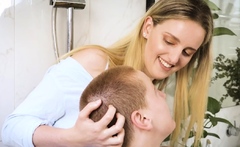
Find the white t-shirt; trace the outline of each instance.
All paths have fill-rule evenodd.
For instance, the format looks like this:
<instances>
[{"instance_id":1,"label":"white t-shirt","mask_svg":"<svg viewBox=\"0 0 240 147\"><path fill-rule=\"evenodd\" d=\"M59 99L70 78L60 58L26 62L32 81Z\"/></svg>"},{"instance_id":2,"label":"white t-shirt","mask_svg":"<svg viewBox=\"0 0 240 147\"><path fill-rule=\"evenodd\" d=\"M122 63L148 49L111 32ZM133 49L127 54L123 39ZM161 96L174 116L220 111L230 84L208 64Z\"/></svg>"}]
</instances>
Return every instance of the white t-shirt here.
<instances>
[{"instance_id":1,"label":"white t-shirt","mask_svg":"<svg viewBox=\"0 0 240 147\"><path fill-rule=\"evenodd\" d=\"M77 61L70 57L66 58L68 59L63 60L58 64L54 65L48 69L42 80L39 84L27 97L14 111L13 113L9 115L4 124L2 130L2 137L3 143L12 146L16 146L33 147L32 140L32 136L35 130L39 125L44 124L57 127L64 128L69 128L74 125L79 114L79 105L80 97L83 91L93 78Z\"/></svg>"}]
</instances>

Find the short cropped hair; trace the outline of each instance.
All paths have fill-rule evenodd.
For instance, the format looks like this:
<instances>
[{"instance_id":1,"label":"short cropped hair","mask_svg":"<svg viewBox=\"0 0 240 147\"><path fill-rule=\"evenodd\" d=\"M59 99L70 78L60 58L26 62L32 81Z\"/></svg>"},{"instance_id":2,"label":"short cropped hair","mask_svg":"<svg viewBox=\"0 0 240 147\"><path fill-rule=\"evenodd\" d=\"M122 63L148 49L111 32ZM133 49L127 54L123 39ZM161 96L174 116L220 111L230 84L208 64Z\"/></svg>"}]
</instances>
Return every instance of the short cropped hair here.
<instances>
[{"instance_id":1,"label":"short cropped hair","mask_svg":"<svg viewBox=\"0 0 240 147\"><path fill-rule=\"evenodd\" d=\"M146 87L142 80L137 76L137 70L135 70L131 67L125 66L119 66L117 67L111 68L102 73L91 81L84 91L81 97L80 102L80 109L83 109L89 102L94 101L101 99L102 103L100 107L96 110L91 113L90 118L95 122L101 119L107 111L108 105L112 105L116 108L117 112L121 113L125 118L126 121L124 125L125 135L123 145L125 147L127 147L132 139L133 129L132 125L131 116L132 112L146 107L145 95L146 93ZM116 123L116 116L108 126L109 127Z\"/></svg>"}]
</instances>

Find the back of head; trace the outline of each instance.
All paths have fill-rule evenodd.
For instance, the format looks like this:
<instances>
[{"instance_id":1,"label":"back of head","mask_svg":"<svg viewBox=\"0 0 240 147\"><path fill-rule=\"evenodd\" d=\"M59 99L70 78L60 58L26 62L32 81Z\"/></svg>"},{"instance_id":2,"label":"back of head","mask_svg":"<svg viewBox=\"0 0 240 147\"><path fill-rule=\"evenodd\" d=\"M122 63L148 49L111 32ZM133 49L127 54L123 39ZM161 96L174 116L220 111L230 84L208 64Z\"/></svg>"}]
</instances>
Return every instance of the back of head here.
<instances>
[{"instance_id":1,"label":"back of head","mask_svg":"<svg viewBox=\"0 0 240 147\"><path fill-rule=\"evenodd\" d=\"M100 99L102 100L102 105L96 110L91 113L90 117L93 121L97 121L101 119L107 111L108 105L112 105L116 108L118 112L125 116L126 121L124 126L125 132L125 136L123 146L127 147L130 142L132 138L133 130L131 120L131 113L135 110L146 107L145 98L146 89L144 83L136 76L137 71L130 67L124 66L119 66L117 67L109 69L98 76L87 86L83 93L81 97L80 104L80 109L87 105L88 102L94 101ZM114 118L108 127L114 125L116 121L116 118Z\"/></svg>"}]
</instances>

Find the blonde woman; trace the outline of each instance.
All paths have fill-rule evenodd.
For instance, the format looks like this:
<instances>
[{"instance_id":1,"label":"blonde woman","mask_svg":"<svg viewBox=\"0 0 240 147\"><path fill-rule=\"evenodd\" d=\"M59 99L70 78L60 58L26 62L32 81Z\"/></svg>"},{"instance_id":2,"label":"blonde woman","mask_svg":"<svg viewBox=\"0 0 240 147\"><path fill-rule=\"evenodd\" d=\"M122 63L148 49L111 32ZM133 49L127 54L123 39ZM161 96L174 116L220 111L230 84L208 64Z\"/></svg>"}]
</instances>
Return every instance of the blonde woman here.
<instances>
[{"instance_id":1,"label":"blonde woman","mask_svg":"<svg viewBox=\"0 0 240 147\"><path fill-rule=\"evenodd\" d=\"M30 94L25 100L6 120L3 126L2 133L3 142L8 145L29 146L87 146L112 147L121 146L123 141L124 133L123 127L124 121L124 117L118 113L118 120L116 124L110 128L105 128L113 117L116 110L111 105L105 116L100 121L95 123L90 120L88 115L101 104L98 102L87 105L79 114L78 107L79 99L84 89L92 79L107 69L120 65L127 65L144 72L160 90L166 88L168 77L174 74L176 75L176 87L174 101L174 118L177 126L171 136L171 146L178 146L178 141L182 139L180 134L184 134L183 144L187 141L190 132L194 127L196 131L195 140L195 146L201 137L203 130L203 122L207 101L207 95L212 67L211 48L210 50L213 28L213 22L211 12L204 0L159 0L148 10L134 30L128 35L109 47L105 47L93 45L80 47L67 54L61 62L50 68L41 82Z\"/></svg>"}]
</instances>

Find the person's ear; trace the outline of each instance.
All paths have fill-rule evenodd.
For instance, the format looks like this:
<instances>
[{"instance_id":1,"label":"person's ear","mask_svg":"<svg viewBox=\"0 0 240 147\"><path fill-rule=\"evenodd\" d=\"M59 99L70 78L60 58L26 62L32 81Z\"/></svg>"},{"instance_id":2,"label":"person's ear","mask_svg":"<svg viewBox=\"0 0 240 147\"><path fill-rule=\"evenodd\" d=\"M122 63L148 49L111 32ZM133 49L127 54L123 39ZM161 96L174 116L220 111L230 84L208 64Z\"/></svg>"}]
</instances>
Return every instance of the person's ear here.
<instances>
[{"instance_id":1,"label":"person's ear","mask_svg":"<svg viewBox=\"0 0 240 147\"><path fill-rule=\"evenodd\" d=\"M138 111L134 111L131 115L131 119L133 124L137 127L144 130L151 130L153 128L152 124L151 119L150 119L146 116L140 112Z\"/></svg>"},{"instance_id":2,"label":"person's ear","mask_svg":"<svg viewBox=\"0 0 240 147\"><path fill-rule=\"evenodd\" d=\"M143 37L147 39L151 30L153 27L153 21L151 16L147 16L144 22L143 28L142 29Z\"/></svg>"}]
</instances>

